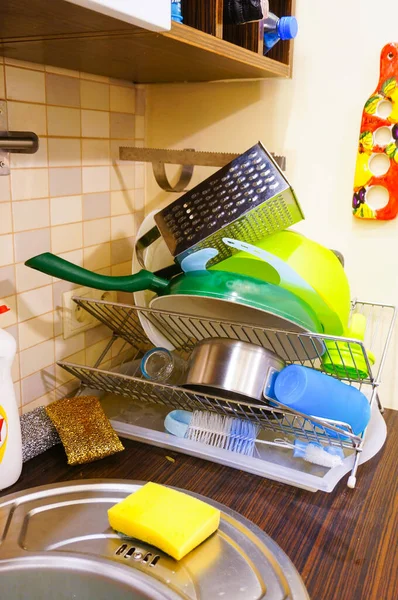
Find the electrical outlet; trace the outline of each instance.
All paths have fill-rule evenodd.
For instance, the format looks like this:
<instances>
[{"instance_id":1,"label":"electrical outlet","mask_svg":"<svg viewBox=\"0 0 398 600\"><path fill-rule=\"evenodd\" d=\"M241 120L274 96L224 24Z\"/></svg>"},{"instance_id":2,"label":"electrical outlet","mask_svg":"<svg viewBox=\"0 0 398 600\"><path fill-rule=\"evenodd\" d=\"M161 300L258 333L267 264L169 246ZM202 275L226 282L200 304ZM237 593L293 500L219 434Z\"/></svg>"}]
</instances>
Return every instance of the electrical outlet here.
<instances>
[{"instance_id":1,"label":"electrical outlet","mask_svg":"<svg viewBox=\"0 0 398 600\"><path fill-rule=\"evenodd\" d=\"M100 322L84 309L75 303L72 299L74 296L106 301L113 302L117 302L117 292L113 291L103 291L85 287L80 287L63 294L63 308L62 312L63 330L63 335L64 339L72 337L82 332L96 327Z\"/></svg>"}]
</instances>

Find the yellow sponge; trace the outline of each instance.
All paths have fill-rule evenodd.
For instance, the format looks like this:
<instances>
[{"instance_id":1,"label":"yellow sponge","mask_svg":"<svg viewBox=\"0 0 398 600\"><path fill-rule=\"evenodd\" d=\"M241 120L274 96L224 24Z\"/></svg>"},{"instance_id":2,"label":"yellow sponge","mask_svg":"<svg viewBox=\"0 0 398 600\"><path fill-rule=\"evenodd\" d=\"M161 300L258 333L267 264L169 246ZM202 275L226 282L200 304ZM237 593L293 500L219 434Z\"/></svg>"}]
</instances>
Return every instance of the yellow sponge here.
<instances>
[{"instance_id":1,"label":"yellow sponge","mask_svg":"<svg viewBox=\"0 0 398 600\"><path fill-rule=\"evenodd\" d=\"M141 540L159 548L177 560L182 558L206 539L217 530L220 520L220 511L202 501L181 492L150 482L108 510L108 518L111 527L123 534Z\"/></svg>"}]
</instances>

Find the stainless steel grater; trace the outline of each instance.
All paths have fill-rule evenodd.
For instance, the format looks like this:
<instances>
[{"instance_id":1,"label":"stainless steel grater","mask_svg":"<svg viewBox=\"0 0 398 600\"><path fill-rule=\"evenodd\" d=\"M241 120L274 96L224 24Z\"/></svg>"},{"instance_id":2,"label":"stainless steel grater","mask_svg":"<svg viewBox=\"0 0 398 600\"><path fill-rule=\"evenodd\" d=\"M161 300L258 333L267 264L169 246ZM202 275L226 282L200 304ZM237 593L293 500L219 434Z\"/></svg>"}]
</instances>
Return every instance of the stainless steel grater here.
<instances>
[{"instance_id":1,"label":"stainless steel grater","mask_svg":"<svg viewBox=\"0 0 398 600\"><path fill-rule=\"evenodd\" d=\"M233 248L227 247L222 241L222 237L229 237L250 243L254 243L270 234L283 230L304 218L302 211L294 192L277 164L260 142L254 146L155 215L155 220L158 230L153 229L137 242L137 255L140 260L145 248L162 234L171 253L178 262L191 253L206 247L216 247L219 253L212 263L226 259L234 252Z\"/></svg>"}]
</instances>

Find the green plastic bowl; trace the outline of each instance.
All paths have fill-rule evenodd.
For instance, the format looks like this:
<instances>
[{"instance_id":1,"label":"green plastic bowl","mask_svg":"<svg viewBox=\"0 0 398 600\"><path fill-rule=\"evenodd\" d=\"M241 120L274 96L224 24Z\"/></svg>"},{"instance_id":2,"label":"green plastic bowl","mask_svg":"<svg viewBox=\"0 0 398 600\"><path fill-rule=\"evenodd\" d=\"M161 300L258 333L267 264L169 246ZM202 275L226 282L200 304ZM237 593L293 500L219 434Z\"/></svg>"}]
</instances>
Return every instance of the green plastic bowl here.
<instances>
[{"instance_id":1,"label":"green plastic bowl","mask_svg":"<svg viewBox=\"0 0 398 600\"><path fill-rule=\"evenodd\" d=\"M284 261L311 286L324 302L328 310L321 315L317 314L321 321L325 332L331 335L342 335L347 328L350 311L350 289L346 274L339 260L332 251L296 232L288 231L281 231L265 238L254 245L272 254ZM280 278L277 270L259 258L244 252L238 252L229 258L211 267L211 269L233 272L258 278L273 284L280 285ZM293 292L309 304L308 291L295 288ZM315 306L311 304L312 308L317 312Z\"/></svg>"}]
</instances>

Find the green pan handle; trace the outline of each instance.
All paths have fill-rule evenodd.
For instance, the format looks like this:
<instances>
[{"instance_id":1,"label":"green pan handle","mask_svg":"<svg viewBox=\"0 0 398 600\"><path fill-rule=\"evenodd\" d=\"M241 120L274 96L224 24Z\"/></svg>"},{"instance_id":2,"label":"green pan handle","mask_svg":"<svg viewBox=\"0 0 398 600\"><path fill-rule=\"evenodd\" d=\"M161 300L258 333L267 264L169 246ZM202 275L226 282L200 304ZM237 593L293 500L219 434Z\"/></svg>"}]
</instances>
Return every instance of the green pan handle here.
<instances>
[{"instance_id":1,"label":"green pan handle","mask_svg":"<svg viewBox=\"0 0 398 600\"><path fill-rule=\"evenodd\" d=\"M113 291L136 292L148 289L159 294L164 293L168 287L169 282L144 269L134 275L124 276L108 276L95 273L74 264L51 253L44 253L31 258L24 264L29 267L55 277L80 285L102 290Z\"/></svg>"}]
</instances>

